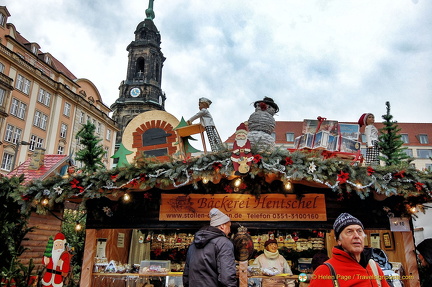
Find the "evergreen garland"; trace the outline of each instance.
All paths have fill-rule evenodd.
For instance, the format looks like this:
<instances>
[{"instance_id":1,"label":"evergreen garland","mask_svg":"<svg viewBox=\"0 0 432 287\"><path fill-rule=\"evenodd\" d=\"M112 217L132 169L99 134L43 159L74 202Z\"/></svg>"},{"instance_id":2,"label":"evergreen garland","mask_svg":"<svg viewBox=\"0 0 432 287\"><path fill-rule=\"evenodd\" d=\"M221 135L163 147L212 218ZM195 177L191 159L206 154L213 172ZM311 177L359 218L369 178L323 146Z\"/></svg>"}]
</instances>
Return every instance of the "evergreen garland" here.
<instances>
[{"instance_id":1,"label":"evergreen garland","mask_svg":"<svg viewBox=\"0 0 432 287\"><path fill-rule=\"evenodd\" d=\"M384 155L379 157L380 160L384 161L386 166L394 165L398 164L402 161L411 158L403 151L407 148L402 147L404 143L401 139L401 135L397 133L402 129L398 128L397 121L392 121L393 116L390 113L390 104L388 101L386 102L387 112L384 116L383 114L382 117L385 121L383 123L384 127L380 129L379 141L380 153Z\"/></svg>"},{"instance_id":2,"label":"evergreen garland","mask_svg":"<svg viewBox=\"0 0 432 287\"><path fill-rule=\"evenodd\" d=\"M258 197L264 192L269 192L265 184L272 182L310 184L329 189L341 196L345 194L355 193L363 199L374 193L381 194L389 197L393 195L402 196L409 205L431 201L432 175L429 171L421 171L417 170L406 162L402 162L396 165L369 167L350 160L335 157L327 158L322 151L299 150L292 152L281 148L260 153L253 149L254 159L247 177L242 177L244 184L238 187L234 187L233 182L236 178L230 158L232 152L226 149L218 152L208 153L201 156L182 160L172 158L169 162L160 162L153 158L140 157L136 162L125 167L119 167L109 170L101 169L89 174L77 174L69 178L51 177L43 181L38 180L30 183L19 196L23 211L34 206L39 213L45 213L51 208L68 200L77 200L83 203L88 199L106 197L113 199L119 199L125 192L146 191L154 188L171 190L190 184L197 193L204 192L208 193L235 192L252 194Z\"/></svg>"}]
</instances>

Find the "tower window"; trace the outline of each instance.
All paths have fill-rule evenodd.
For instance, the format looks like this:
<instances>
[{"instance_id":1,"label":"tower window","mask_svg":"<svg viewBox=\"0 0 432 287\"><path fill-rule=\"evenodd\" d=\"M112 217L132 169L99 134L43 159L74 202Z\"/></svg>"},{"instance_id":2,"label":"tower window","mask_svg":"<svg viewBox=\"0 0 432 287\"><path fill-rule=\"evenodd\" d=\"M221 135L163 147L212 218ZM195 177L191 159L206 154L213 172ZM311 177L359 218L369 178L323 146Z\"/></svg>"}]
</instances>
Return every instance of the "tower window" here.
<instances>
[{"instance_id":1,"label":"tower window","mask_svg":"<svg viewBox=\"0 0 432 287\"><path fill-rule=\"evenodd\" d=\"M144 58L141 57L137 59L136 66L136 70L135 68L136 73L136 77L141 79L142 78L143 78L145 66L145 62Z\"/></svg>"}]
</instances>

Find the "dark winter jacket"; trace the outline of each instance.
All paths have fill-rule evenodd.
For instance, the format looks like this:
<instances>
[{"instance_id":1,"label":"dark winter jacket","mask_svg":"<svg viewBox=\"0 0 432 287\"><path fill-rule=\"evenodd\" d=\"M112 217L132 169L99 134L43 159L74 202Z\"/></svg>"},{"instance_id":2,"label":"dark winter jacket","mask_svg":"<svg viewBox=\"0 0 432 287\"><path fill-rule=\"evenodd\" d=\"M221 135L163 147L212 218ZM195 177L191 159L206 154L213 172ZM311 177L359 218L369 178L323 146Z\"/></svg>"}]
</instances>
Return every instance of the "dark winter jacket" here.
<instances>
[{"instance_id":1,"label":"dark winter jacket","mask_svg":"<svg viewBox=\"0 0 432 287\"><path fill-rule=\"evenodd\" d=\"M233 244L222 231L215 227L208 226L199 230L195 235L193 243L189 247L187 255L185 267L183 275L183 283L184 287L237 287L236 269Z\"/></svg>"},{"instance_id":2,"label":"dark winter jacket","mask_svg":"<svg viewBox=\"0 0 432 287\"><path fill-rule=\"evenodd\" d=\"M432 239L428 238L423 241L419 244L416 247L418 251L424 258L428 264L428 266L422 268L420 276L421 278L421 285L422 287L427 286L432 286Z\"/></svg>"}]
</instances>

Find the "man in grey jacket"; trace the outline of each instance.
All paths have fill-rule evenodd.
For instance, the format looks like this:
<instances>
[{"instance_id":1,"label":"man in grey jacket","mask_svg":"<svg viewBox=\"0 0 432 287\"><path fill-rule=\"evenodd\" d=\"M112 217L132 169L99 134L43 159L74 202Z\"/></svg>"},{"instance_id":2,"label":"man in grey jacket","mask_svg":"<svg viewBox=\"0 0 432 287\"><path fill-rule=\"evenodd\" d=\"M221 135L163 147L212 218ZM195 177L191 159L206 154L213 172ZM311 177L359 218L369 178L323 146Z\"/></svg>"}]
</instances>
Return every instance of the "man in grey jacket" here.
<instances>
[{"instance_id":1,"label":"man in grey jacket","mask_svg":"<svg viewBox=\"0 0 432 287\"><path fill-rule=\"evenodd\" d=\"M184 287L237 287L236 268L233 242L227 237L230 232L231 222L229 217L216 208L210 209L210 226L203 227L195 234L194 239L188 250L185 267L183 275L183 283Z\"/></svg>"}]
</instances>

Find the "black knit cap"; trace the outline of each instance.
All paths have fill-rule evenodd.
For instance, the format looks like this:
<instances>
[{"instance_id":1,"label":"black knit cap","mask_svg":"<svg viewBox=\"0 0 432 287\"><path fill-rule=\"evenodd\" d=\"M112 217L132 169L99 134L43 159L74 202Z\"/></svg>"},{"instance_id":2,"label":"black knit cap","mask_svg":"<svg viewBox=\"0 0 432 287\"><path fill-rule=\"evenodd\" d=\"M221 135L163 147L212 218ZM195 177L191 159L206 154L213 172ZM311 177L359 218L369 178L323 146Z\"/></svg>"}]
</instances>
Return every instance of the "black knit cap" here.
<instances>
[{"instance_id":1,"label":"black knit cap","mask_svg":"<svg viewBox=\"0 0 432 287\"><path fill-rule=\"evenodd\" d=\"M264 247L266 247L270 244L273 243L277 244L277 241L274 239L270 239L268 240L264 243Z\"/></svg>"},{"instance_id":2,"label":"black knit cap","mask_svg":"<svg viewBox=\"0 0 432 287\"><path fill-rule=\"evenodd\" d=\"M420 251L420 253L428 263L430 265L432 265L432 238L429 238L422 241L422 242L418 244L416 248L419 253Z\"/></svg>"},{"instance_id":3,"label":"black knit cap","mask_svg":"<svg viewBox=\"0 0 432 287\"><path fill-rule=\"evenodd\" d=\"M348 213L341 213L335 221L333 226L334 232L335 230L336 239L338 238L340 234L347 226L352 225L358 225L362 227L364 229L363 225L360 220Z\"/></svg>"},{"instance_id":4,"label":"black knit cap","mask_svg":"<svg viewBox=\"0 0 432 287\"><path fill-rule=\"evenodd\" d=\"M269 105L275 109L275 113L277 113L279 111L279 107L278 106L274 101L272 98L268 97L264 97L263 100L256 101L254 104L255 109L261 102L263 102Z\"/></svg>"}]
</instances>

